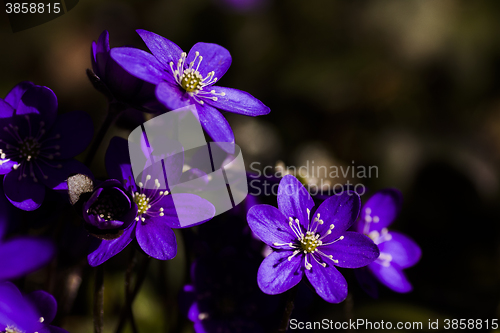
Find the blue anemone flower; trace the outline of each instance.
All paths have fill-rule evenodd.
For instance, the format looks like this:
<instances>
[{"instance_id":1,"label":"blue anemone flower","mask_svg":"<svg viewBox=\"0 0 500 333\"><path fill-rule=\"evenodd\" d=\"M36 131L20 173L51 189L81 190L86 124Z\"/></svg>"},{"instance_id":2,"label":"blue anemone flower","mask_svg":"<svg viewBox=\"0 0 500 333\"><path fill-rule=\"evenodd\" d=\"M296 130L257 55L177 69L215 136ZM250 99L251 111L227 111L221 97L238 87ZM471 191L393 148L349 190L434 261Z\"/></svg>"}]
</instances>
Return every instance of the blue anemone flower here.
<instances>
[{"instance_id":1,"label":"blue anemone flower","mask_svg":"<svg viewBox=\"0 0 500 333\"><path fill-rule=\"evenodd\" d=\"M179 216L184 217L190 226L203 223L214 217L216 208L208 201L194 194L188 193L171 193L170 189L167 184L159 185L165 181L155 179L155 169L152 176L146 172L143 173L142 182L136 184L130 161L127 139L115 137L110 142L105 158L108 175L122 183L126 192L130 196L136 213L132 222L128 227L123 230L123 234L117 238L112 240L96 239L88 256L90 266L97 266L123 250L129 243L136 239L139 246L147 255L160 260L168 260L174 258L177 252L176 238L172 228L182 228ZM180 160L172 159L173 163L165 163L165 167L171 183L176 184L183 173L183 154L175 154ZM147 181L156 185L150 190ZM166 187L166 191L159 189ZM128 208L128 203L123 203ZM160 174L163 176L163 169Z\"/></svg>"},{"instance_id":2,"label":"blue anemone flower","mask_svg":"<svg viewBox=\"0 0 500 333\"><path fill-rule=\"evenodd\" d=\"M0 99L0 175L5 175L3 181L5 195L13 205L21 209L29 211L39 208L45 198L46 188L61 191L67 191L67 179L70 175L79 173L91 175L90 171L80 162L72 158L85 150L93 137L93 125L90 116L82 111L75 111L57 116L57 97L49 88L35 85L30 82L22 82L13 88L4 99Z\"/></svg>"},{"instance_id":3,"label":"blue anemone flower","mask_svg":"<svg viewBox=\"0 0 500 333\"><path fill-rule=\"evenodd\" d=\"M0 283L0 331L10 333L36 332L37 333L68 333L67 331L58 327L50 325L54 318L57 312L57 303L54 297L47 292L39 290L26 295L22 294L15 285L7 281Z\"/></svg>"},{"instance_id":4,"label":"blue anemone flower","mask_svg":"<svg viewBox=\"0 0 500 333\"><path fill-rule=\"evenodd\" d=\"M153 54L134 48L124 47L111 49L111 56L114 60L129 72L139 78L156 85L156 98L171 111L192 104L196 105L197 112L202 126L215 142L234 142L234 135L229 124L219 111L220 110L251 116L267 115L271 110L259 100L248 93L236 89L217 86L214 85L225 73L231 65L232 59L228 50L216 44L206 43L196 43L187 54L181 48L171 41L152 32L141 30L136 30Z\"/></svg>"},{"instance_id":5,"label":"blue anemone flower","mask_svg":"<svg viewBox=\"0 0 500 333\"><path fill-rule=\"evenodd\" d=\"M393 222L399 212L402 201L402 195L397 189L384 189L374 194L366 203L363 207L361 213L361 217L357 225L357 231L370 237L378 247L380 251L380 256L372 263L367 266L368 270L383 284L394 291L402 293L411 291L412 287L403 271L403 269L413 266L420 260L421 254L421 250L417 243L405 235L394 231L389 231L387 227Z\"/></svg>"},{"instance_id":6,"label":"blue anemone flower","mask_svg":"<svg viewBox=\"0 0 500 333\"><path fill-rule=\"evenodd\" d=\"M262 291L269 294L279 294L298 284L305 275L319 295L328 302L339 303L347 297L347 282L335 266L346 268L357 268L365 266L374 261L379 255L378 247L368 237L357 232L346 231L358 217L360 206L360 197L355 192L344 192L340 195L328 198L313 213L314 203L306 188L293 176L288 175L281 179L278 190L278 209L269 205L259 205L252 207L248 213L247 218L250 228L260 239L275 250L262 262L258 272L258 284Z\"/></svg>"},{"instance_id":7,"label":"blue anemone flower","mask_svg":"<svg viewBox=\"0 0 500 333\"><path fill-rule=\"evenodd\" d=\"M11 219L14 215L15 208L11 206L3 195L2 187L0 185L0 268L0 281L18 278L37 270L50 262L54 256L56 251L54 244L49 239L31 237L31 236L16 237L5 240L3 239L7 231Z\"/></svg>"}]
</instances>

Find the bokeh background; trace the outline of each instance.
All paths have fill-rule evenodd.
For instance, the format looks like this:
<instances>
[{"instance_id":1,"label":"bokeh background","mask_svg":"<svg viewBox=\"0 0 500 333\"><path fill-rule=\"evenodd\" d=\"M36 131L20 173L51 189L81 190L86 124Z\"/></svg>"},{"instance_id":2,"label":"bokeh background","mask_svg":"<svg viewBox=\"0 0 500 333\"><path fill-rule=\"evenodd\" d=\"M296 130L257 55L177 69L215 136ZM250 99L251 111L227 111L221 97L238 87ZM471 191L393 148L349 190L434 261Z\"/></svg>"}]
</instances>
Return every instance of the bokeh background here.
<instances>
[{"instance_id":1,"label":"bokeh background","mask_svg":"<svg viewBox=\"0 0 500 333\"><path fill-rule=\"evenodd\" d=\"M259 162L262 167L282 161L286 166L301 166L314 161L317 166L378 166L378 177L348 180L366 185L369 194L386 187L399 188L404 196L403 208L393 228L409 235L421 245L423 253L420 263L406 271L415 288L410 294L397 294L381 286L379 298L375 300L364 294L349 270L343 270L349 281L350 297L343 303L331 306L316 297L303 311L309 320L358 318L399 321L424 321L449 318L491 319L500 317L500 36L500 3L495 1L411 0L334 1L330 0L208 0L112 1L84 0L66 14L45 24L12 34L6 15L0 12L0 96L4 96L18 82L25 80L50 87L58 97L61 112L79 109L90 113L97 129L105 117L106 101L89 83L85 71L90 66L90 45L104 29L109 30L111 47L128 45L146 48L134 30L139 28L153 31L173 41L186 51L198 41L217 43L231 51L234 63L218 84L250 92L271 108L270 115L255 118L226 114L248 163ZM140 331L160 332L175 327L180 332L192 332L192 326L177 305L177 296L188 276L186 254L181 250L173 261L154 262L134 308ZM73 277L77 286L76 299L64 321L64 327L74 333L91 331L92 270L84 266ZM106 266L106 332L113 331L123 299L123 272L129 254L123 253ZM113 135L125 136L143 117L136 113L121 119L106 138L104 147ZM104 177L103 148L92 167L97 177ZM347 179L339 178L328 181L342 183ZM178 233L179 249L184 236Z\"/></svg>"}]
</instances>

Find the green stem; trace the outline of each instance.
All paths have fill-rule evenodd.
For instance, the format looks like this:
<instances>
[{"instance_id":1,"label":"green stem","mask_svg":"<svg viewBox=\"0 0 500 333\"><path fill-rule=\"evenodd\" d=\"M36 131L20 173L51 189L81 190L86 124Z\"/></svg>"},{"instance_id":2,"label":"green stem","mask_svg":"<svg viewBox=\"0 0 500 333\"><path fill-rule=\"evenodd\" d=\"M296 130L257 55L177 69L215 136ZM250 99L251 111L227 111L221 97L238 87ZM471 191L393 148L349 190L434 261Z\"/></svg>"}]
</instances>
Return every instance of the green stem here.
<instances>
[{"instance_id":1,"label":"green stem","mask_svg":"<svg viewBox=\"0 0 500 333\"><path fill-rule=\"evenodd\" d=\"M104 271L103 264L100 265L95 268L95 274L94 297L94 306L93 310L94 322L94 333L102 333L103 331L104 304Z\"/></svg>"},{"instance_id":2,"label":"green stem","mask_svg":"<svg viewBox=\"0 0 500 333\"><path fill-rule=\"evenodd\" d=\"M295 286L287 292L288 296L287 303L286 301L285 309L283 314L281 323L277 331L278 333L287 331L292 312L293 312L294 306L294 302L298 287L296 286Z\"/></svg>"},{"instance_id":3,"label":"green stem","mask_svg":"<svg viewBox=\"0 0 500 333\"><path fill-rule=\"evenodd\" d=\"M90 167L95 156L107 132L111 126L124 109L120 104L114 103L110 103L112 104L108 104L108 111L106 117L97 134L94 140L84 161L84 164L88 167Z\"/></svg>"},{"instance_id":4,"label":"green stem","mask_svg":"<svg viewBox=\"0 0 500 333\"><path fill-rule=\"evenodd\" d=\"M147 270L150 262L150 257L147 257L139 271L134 289L131 291L131 285L130 281L128 282L129 286L127 287L128 291L128 298L126 295L126 303L121 312L118 325L114 333L121 333L125 326L127 319L130 319L133 332L136 333L138 328L135 325L135 321L132 314L132 305L145 279L147 274Z\"/></svg>"}]
</instances>

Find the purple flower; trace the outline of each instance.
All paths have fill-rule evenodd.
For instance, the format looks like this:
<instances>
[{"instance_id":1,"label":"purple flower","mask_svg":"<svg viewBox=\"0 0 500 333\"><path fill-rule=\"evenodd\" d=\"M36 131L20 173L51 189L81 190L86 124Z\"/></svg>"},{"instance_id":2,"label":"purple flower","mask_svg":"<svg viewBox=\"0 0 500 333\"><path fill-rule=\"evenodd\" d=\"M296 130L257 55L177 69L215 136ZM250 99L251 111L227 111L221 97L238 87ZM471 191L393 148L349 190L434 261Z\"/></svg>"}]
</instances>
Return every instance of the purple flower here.
<instances>
[{"instance_id":1,"label":"purple flower","mask_svg":"<svg viewBox=\"0 0 500 333\"><path fill-rule=\"evenodd\" d=\"M130 74L113 60L110 55L109 34L106 29L100 36L97 42L93 41L91 49L91 58L93 73L94 75L90 76L91 81L97 89L106 95L111 102L121 102L132 108L147 112L156 112L165 111L165 108L155 99L155 85L144 81Z\"/></svg>"},{"instance_id":2,"label":"purple flower","mask_svg":"<svg viewBox=\"0 0 500 333\"><path fill-rule=\"evenodd\" d=\"M115 179L111 179L103 182L97 186L91 196L83 205L83 217L90 231L94 234L99 234L122 230L129 226L137 216L138 208L130 194L124 188L121 182Z\"/></svg>"},{"instance_id":3,"label":"purple flower","mask_svg":"<svg viewBox=\"0 0 500 333\"><path fill-rule=\"evenodd\" d=\"M366 203L362 208L360 220L357 225L357 231L369 236L373 240L380 250L380 257L367 267L379 281L392 290L402 293L412 291L412 286L404 274L403 269L413 266L418 262L421 256L421 249L412 239L400 233L388 230L387 228L394 220L399 212L402 201L402 195L397 189L384 189L374 194Z\"/></svg>"},{"instance_id":4,"label":"purple flower","mask_svg":"<svg viewBox=\"0 0 500 333\"><path fill-rule=\"evenodd\" d=\"M192 104L196 105L197 112L202 126L215 142L234 142L234 136L229 124L218 110L253 116L269 114L270 109L257 99L248 93L235 89L217 86L214 85L230 67L232 59L228 51L224 48L216 44L200 43L195 44L187 54L178 46L169 40L149 31L136 30L153 54L134 48L115 48L111 50L111 57L132 74L139 78L156 85L156 98L170 110L177 109Z\"/></svg>"},{"instance_id":5,"label":"purple flower","mask_svg":"<svg viewBox=\"0 0 500 333\"><path fill-rule=\"evenodd\" d=\"M133 239L137 240L138 244L146 254L157 259L166 260L174 258L177 252L176 239L172 228L182 228L178 216L182 215L184 219L191 219L199 224L210 220L215 214L215 208L210 202L196 195L185 193L172 194L168 190L160 190L160 181L146 172L144 172L143 182L135 184L129 157L128 142L124 139L116 137L111 140L106 155L106 167L109 176L122 182L126 191L131 195L133 201L138 207L137 215L132 223L124 230L122 235L116 239L110 240L100 240L95 243L88 257L89 265L94 266L99 265L125 248ZM169 183L176 184L181 177L183 166L183 159L177 163L165 163L165 167L169 176ZM156 183L155 189L147 189L146 181ZM196 225L194 223L188 223L188 225ZM175 206L173 197L175 195Z\"/></svg>"},{"instance_id":6,"label":"purple flower","mask_svg":"<svg viewBox=\"0 0 500 333\"><path fill-rule=\"evenodd\" d=\"M267 4L268 6L267 0L218 0L221 6L228 7L232 9L237 12L245 13L258 11L263 9Z\"/></svg>"},{"instance_id":7,"label":"purple flower","mask_svg":"<svg viewBox=\"0 0 500 333\"><path fill-rule=\"evenodd\" d=\"M6 233L9 226L10 211L14 208L8 204L4 198L0 198L0 268L0 281L10 279L18 278L34 271L49 263L55 253L55 247L51 241L45 239L30 237L18 237L3 241L2 240Z\"/></svg>"},{"instance_id":8,"label":"purple flower","mask_svg":"<svg viewBox=\"0 0 500 333\"><path fill-rule=\"evenodd\" d=\"M269 318L279 303L277 298L264 294L259 290L254 277L257 271L261 259L248 254L248 248L237 249L230 246L217 253L206 253L195 261L191 267L191 276L193 284L184 286L184 292L181 301L191 301L187 313L188 317L194 324L195 333L220 333L243 332L254 333L265 332L264 327L269 327ZM236 239L240 237L233 235Z\"/></svg>"},{"instance_id":9,"label":"purple flower","mask_svg":"<svg viewBox=\"0 0 500 333\"><path fill-rule=\"evenodd\" d=\"M45 291L36 291L24 296L12 282L2 282L0 285L0 331L10 333L27 332L50 333L68 333L66 330L50 325L54 318L57 312L57 303L54 297Z\"/></svg>"},{"instance_id":10,"label":"purple flower","mask_svg":"<svg viewBox=\"0 0 500 333\"><path fill-rule=\"evenodd\" d=\"M21 209L30 211L39 208L45 196L46 188L62 191L67 190L66 179L72 174L77 173L90 174L89 170L81 163L72 158L85 150L93 135L93 125L90 116L83 112L76 111L57 116L57 99L54 93L47 87L37 86L30 82L22 82L12 89L4 99L0 99L0 173L5 175L3 182L5 194L11 203Z\"/></svg>"},{"instance_id":11,"label":"purple flower","mask_svg":"<svg viewBox=\"0 0 500 333\"><path fill-rule=\"evenodd\" d=\"M367 237L359 233L346 231L357 218L360 206L359 196L353 192L331 197L324 201L313 214L314 203L310 195L301 183L294 176L288 175L282 178L278 190L278 209L269 205L258 205L251 208L247 217L250 228L260 239L275 250L261 264L258 274L258 284L262 291L269 294L279 294L298 284L305 274L317 293L328 302L339 303L347 297L347 283L343 276L335 267L354 268L365 266L374 261L380 255L377 246Z\"/></svg>"}]
</instances>

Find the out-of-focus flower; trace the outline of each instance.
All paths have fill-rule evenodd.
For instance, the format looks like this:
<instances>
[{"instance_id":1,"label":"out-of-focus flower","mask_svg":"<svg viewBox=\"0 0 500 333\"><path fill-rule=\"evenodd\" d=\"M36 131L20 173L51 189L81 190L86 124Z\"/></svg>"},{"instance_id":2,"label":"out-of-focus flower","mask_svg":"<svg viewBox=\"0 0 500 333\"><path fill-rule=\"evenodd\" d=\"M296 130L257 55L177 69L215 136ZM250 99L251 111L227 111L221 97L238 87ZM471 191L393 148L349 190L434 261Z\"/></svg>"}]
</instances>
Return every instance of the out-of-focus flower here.
<instances>
[{"instance_id":1,"label":"out-of-focus flower","mask_svg":"<svg viewBox=\"0 0 500 333\"><path fill-rule=\"evenodd\" d=\"M228 7L237 12L246 13L255 12L262 9L268 5L267 0L218 0L218 2L221 6Z\"/></svg>"},{"instance_id":2,"label":"out-of-focus flower","mask_svg":"<svg viewBox=\"0 0 500 333\"><path fill-rule=\"evenodd\" d=\"M258 274L258 284L262 291L269 294L279 294L298 284L305 274L318 294L328 302L339 303L347 297L347 282L335 266L346 268L357 268L365 266L374 261L380 255L377 246L367 237L359 233L346 231L358 217L360 205L360 197L355 192L345 192L341 195L328 198L313 213L314 203L304 186L293 176L287 175L281 179L278 191L278 209L269 205L258 205L251 208L247 216L248 223L253 232L265 243L275 250L261 264Z\"/></svg>"},{"instance_id":3,"label":"out-of-focus flower","mask_svg":"<svg viewBox=\"0 0 500 333\"><path fill-rule=\"evenodd\" d=\"M125 106L147 112L159 112L167 110L156 100L155 93L155 85L144 81L132 75L125 70L112 59L110 55L109 34L106 29L100 36L97 42L93 41L91 49L91 59L93 72L88 72L88 75L95 88L107 96L108 100L113 103L123 103Z\"/></svg>"},{"instance_id":4,"label":"out-of-focus flower","mask_svg":"<svg viewBox=\"0 0 500 333\"><path fill-rule=\"evenodd\" d=\"M203 127L213 140L217 142L234 142L234 135L229 124L219 111L220 110L251 116L266 115L271 110L259 100L247 93L236 89L217 86L213 86L225 73L231 65L232 58L226 49L216 44L204 43L196 43L187 54L178 46L169 40L154 33L143 30L137 30L152 54L139 49L125 47L111 49L111 56L115 61L132 74L156 86L156 98L170 110L177 109L192 104L196 106L199 119Z\"/></svg>"},{"instance_id":5,"label":"out-of-focus flower","mask_svg":"<svg viewBox=\"0 0 500 333\"><path fill-rule=\"evenodd\" d=\"M15 285L10 282L2 282L0 285L0 331L8 333L36 332L41 333L68 333L66 330L50 325L54 318L57 312L57 303L54 297L47 292L39 290L26 295L22 294Z\"/></svg>"},{"instance_id":6,"label":"out-of-focus flower","mask_svg":"<svg viewBox=\"0 0 500 333\"><path fill-rule=\"evenodd\" d=\"M93 193L83 206L83 217L91 232L92 229L98 233L120 230L124 229L132 223L137 216L138 208L131 195L124 188L121 182L115 179L111 179L103 182L95 188Z\"/></svg>"},{"instance_id":7,"label":"out-of-focus flower","mask_svg":"<svg viewBox=\"0 0 500 333\"><path fill-rule=\"evenodd\" d=\"M3 182L5 194L11 203L21 209L30 211L39 208L45 196L46 188L63 191L67 190L66 179L72 174L80 173L85 174L91 173L82 163L71 158L84 151L91 140L93 135L93 125L90 116L84 112L76 111L57 116L57 98L50 88L35 85L30 82L22 82L12 89L4 99L0 99L0 173L5 175Z\"/></svg>"},{"instance_id":8,"label":"out-of-focus flower","mask_svg":"<svg viewBox=\"0 0 500 333\"><path fill-rule=\"evenodd\" d=\"M133 201L138 207L137 214L133 222L125 229L120 237L112 240L100 240L94 244L88 257L89 264L93 266L99 265L121 251L135 238L144 252L155 259L168 260L174 258L177 252L176 238L172 228L181 228L179 217L180 215L197 223L186 223L191 226L203 223L211 219L215 214L215 208L210 202L196 195L188 193L170 193L169 189L165 190L158 190L162 186L167 186L167 184L160 185L160 181L144 171L143 182L136 184L130 162L127 140L120 138L113 138L110 143L106 155L106 167L109 176L122 182L126 191L131 195ZM183 163L183 158L177 163L165 163L166 172L169 176L169 182L176 184L182 175ZM155 182L155 189L148 189L147 182ZM175 195L175 205L173 197Z\"/></svg>"},{"instance_id":9,"label":"out-of-focus flower","mask_svg":"<svg viewBox=\"0 0 500 333\"><path fill-rule=\"evenodd\" d=\"M254 278L259 266L259 258L253 258L247 255L248 250L241 251L232 247L228 247L215 255L206 255L196 261L191 268L191 276L193 284L184 286L183 297L193 299L188 312L188 318L193 321L196 333L221 333L244 332L252 333L265 332L263 327L267 327L269 316L278 305L278 300L260 291Z\"/></svg>"},{"instance_id":10,"label":"out-of-focus flower","mask_svg":"<svg viewBox=\"0 0 500 333\"><path fill-rule=\"evenodd\" d=\"M53 243L46 239L31 237L18 237L3 241L5 235L9 226L10 211L14 209L11 205L8 206L6 200L0 199L0 264L2 268L0 271L0 281L10 279L15 279L32 272L48 264L55 254L55 247Z\"/></svg>"},{"instance_id":11,"label":"out-of-focus flower","mask_svg":"<svg viewBox=\"0 0 500 333\"><path fill-rule=\"evenodd\" d=\"M394 291L404 293L412 290L412 286L404 274L403 269L413 266L420 260L421 254L421 249L412 239L400 233L388 230L387 228L394 220L399 212L402 201L402 195L397 189L384 189L374 194L366 203L363 207L361 213L361 217L357 225L357 231L369 236L379 248L380 252L379 258L367 266L367 267L380 282Z\"/></svg>"}]
</instances>

